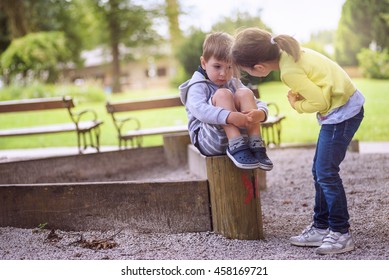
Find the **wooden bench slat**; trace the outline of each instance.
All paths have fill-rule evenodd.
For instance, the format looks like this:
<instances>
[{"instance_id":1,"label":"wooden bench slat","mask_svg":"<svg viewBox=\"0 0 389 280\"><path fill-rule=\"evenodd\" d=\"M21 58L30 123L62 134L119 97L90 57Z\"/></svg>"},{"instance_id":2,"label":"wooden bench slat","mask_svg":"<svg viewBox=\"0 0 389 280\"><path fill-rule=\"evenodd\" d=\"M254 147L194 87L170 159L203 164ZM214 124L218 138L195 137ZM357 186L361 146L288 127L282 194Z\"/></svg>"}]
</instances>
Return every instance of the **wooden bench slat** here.
<instances>
[{"instance_id":1,"label":"wooden bench slat","mask_svg":"<svg viewBox=\"0 0 389 280\"><path fill-rule=\"evenodd\" d=\"M145 129L127 131L123 136L123 138L130 138L140 136L156 135L163 134L169 134L174 133L187 132L188 130L186 125L181 125L183 126L160 127L154 128L143 128Z\"/></svg>"},{"instance_id":2,"label":"wooden bench slat","mask_svg":"<svg viewBox=\"0 0 389 280\"><path fill-rule=\"evenodd\" d=\"M150 100L151 99L136 100L138 101L129 102L111 103L107 103L107 110L109 113L130 111L143 110L162 108L172 107L179 106L183 106L183 105L179 97L175 96L174 97L162 98Z\"/></svg>"},{"instance_id":3,"label":"wooden bench slat","mask_svg":"<svg viewBox=\"0 0 389 280\"><path fill-rule=\"evenodd\" d=\"M61 124L42 126L31 127L21 128L14 128L0 131L0 136L16 136L29 135L38 134L55 133L62 132L75 131L76 129L75 124L71 123L66 123L68 124Z\"/></svg>"},{"instance_id":4,"label":"wooden bench slat","mask_svg":"<svg viewBox=\"0 0 389 280\"><path fill-rule=\"evenodd\" d=\"M107 112L111 114L115 126L118 134L119 144L120 149L123 141L126 147L128 139L132 141L135 139L138 147L141 147L142 136L161 135L176 133L187 132L187 125L170 126L151 128L140 128L140 122L135 117L124 119L116 118L116 113L119 113L135 111L176 107L184 107L179 96L175 95L176 96L167 96L154 99L140 99L133 101L111 103L107 102L106 106ZM134 121L138 123L138 129L127 131L123 131L123 126L125 122Z\"/></svg>"},{"instance_id":5,"label":"wooden bench slat","mask_svg":"<svg viewBox=\"0 0 389 280\"><path fill-rule=\"evenodd\" d=\"M22 112L29 111L46 110L50 109L54 109L73 108L74 104L71 98L36 98L38 99L13 100L0 102L0 113Z\"/></svg>"},{"instance_id":6,"label":"wooden bench slat","mask_svg":"<svg viewBox=\"0 0 389 280\"><path fill-rule=\"evenodd\" d=\"M284 118L285 120L285 116L283 115L279 115L277 116L268 116L268 120L267 118L266 122L262 123L261 124L262 127L269 127L275 124L281 122Z\"/></svg>"},{"instance_id":7,"label":"wooden bench slat","mask_svg":"<svg viewBox=\"0 0 389 280\"><path fill-rule=\"evenodd\" d=\"M179 96L170 96L156 99L144 99L132 101L111 103L107 102L106 106L107 112L111 114L115 126L118 132L119 146L120 148L123 139L126 144L126 140L131 140L145 136L152 135L178 133L187 131L187 127L182 126L151 128L147 128L141 129L139 120L134 117L130 118L138 123L138 129L122 132L123 122L115 117L116 113L128 112L133 111L155 109L183 106ZM267 144L271 144L280 145L281 122L286 116L279 114L278 106L274 103L270 102L267 106L272 106L275 110L275 114L269 115L267 121L261 124L264 130L263 129L264 138ZM141 142L142 141L137 141L139 147Z\"/></svg>"},{"instance_id":8,"label":"wooden bench slat","mask_svg":"<svg viewBox=\"0 0 389 280\"><path fill-rule=\"evenodd\" d=\"M31 135L38 134L59 133L63 132L84 131L88 131L91 129L96 127L102 123L101 121L96 122L90 121L79 122L78 130L74 123L67 123L50 125L30 127L16 128L0 130L0 137L10 136L14 136Z\"/></svg>"}]
</instances>

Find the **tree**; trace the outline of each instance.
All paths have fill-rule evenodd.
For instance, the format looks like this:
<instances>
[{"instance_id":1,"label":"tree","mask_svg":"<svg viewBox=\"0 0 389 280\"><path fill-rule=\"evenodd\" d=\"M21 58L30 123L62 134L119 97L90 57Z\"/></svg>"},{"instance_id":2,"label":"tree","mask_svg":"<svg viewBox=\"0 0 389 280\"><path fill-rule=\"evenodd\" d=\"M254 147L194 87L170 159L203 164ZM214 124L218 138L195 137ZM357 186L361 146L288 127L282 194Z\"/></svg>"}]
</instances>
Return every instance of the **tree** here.
<instances>
[{"instance_id":1,"label":"tree","mask_svg":"<svg viewBox=\"0 0 389 280\"><path fill-rule=\"evenodd\" d=\"M206 34L202 31L198 29L192 29L191 33L184 39L178 50L176 54L178 60L181 64L184 69L185 74L182 78L183 80L188 79L192 75L194 71L196 71L200 63L200 57L202 53L202 47ZM184 81L179 81L182 82Z\"/></svg>"},{"instance_id":2,"label":"tree","mask_svg":"<svg viewBox=\"0 0 389 280\"><path fill-rule=\"evenodd\" d=\"M362 51L358 53L357 57L359 62L359 65L362 71L364 76L368 78L379 79L389 79L389 53L387 49L386 49L381 52L375 50L367 49L362 49Z\"/></svg>"},{"instance_id":3,"label":"tree","mask_svg":"<svg viewBox=\"0 0 389 280\"><path fill-rule=\"evenodd\" d=\"M169 28L170 42L173 49L179 46L183 38L182 32L179 25L179 19L180 9L179 4L177 0L166 0L165 9L166 16L168 20L169 24Z\"/></svg>"},{"instance_id":4,"label":"tree","mask_svg":"<svg viewBox=\"0 0 389 280\"><path fill-rule=\"evenodd\" d=\"M247 12L237 12L236 15L222 18L220 21L212 26L212 31L222 31L234 35L236 31L242 28L253 26L261 28L272 32L271 28L264 23L260 17L261 10L257 10L257 15L252 15ZM279 72L274 70L271 74L266 77L261 78L250 76L247 72L242 73L241 79L243 83L248 84L257 85L260 81L264 81L279 80Z\"/></svg>"},{"instance_id":5,"label":"tree","mask_svg":"<svg viewBox=\"0 0 389 280\"><path fill-rule=\"evenodd\" d=\"M17 0L13 1L4 1L0 2L0 21L4 22L0 28L0 53L6 50L13 39L20 38L28 34L33 33L57 31L62 32L66 38L67 47L70 52L72 60L77 65L81 64L80 54L82 50L89 47L93 47L96 43L96 27L96 20L90 12L90 6L87 6L85 1L81 0L64 1L62 0L42 0L26 1ZM57 73L52 73L51 77L55 77Z\"/></svg>"},{"instance_id":6,"label":"tree","mask_svg":"<svg viewBox=\"0 0 389 280\"><path fill-rule=\"evenodd\" d=\"M177 52L177 57L183 67L186 74L184 78L189 78L192 74L197 68L200 62L200 57L202 53L202 47L204 39L205 39L206 33L199 29L192 29L189 35L184 39ZM271 31L262 21L259 17L251 15L245 12L245 13L238 12L235 17L224 17L218 22L212 26L212 31L221 31L226 32L233 35L236 30L242 27L249 26L257 26Z\"/></svg>"},{"instance_id":7,"label":"tree","mask_svg":"<svg viewBox=\"0 0 389 280\"><path fill-rule=\"evenodd\" d=\"M66 38L62 32L42 32L38 33L31 33L20 38L14 39L6 51L2 54L0 62L0 68L3 76L9 81L17 79L25 83L30 80L40 80L46 82L52 82L56 80L59 69L62 66L71 59L71 54L67 46Z\"/></svg>"},{"instance_id":8,"label":"tree","mask_svg":"<svg viewBox=\"0 0 389 280\"><path fill-rule=\"evenodd\" d=\"M343 6L342 13L336 36L335 52L336 60L343 65L357 65L357 55L362 48L368 48L371 42L376 42L380 49L384 49L389 47L389 0L347 0Z\"/></svg>"},{"instance_id":9,"label":"tree","mask_svg":"<svg viewBox=\"0 0 389 280\"><path fill-rule=\"evenodd\" d=\"M29 32L29 27L26 16L25 7L22 0L14 0L12 1L2 1L0 4L0 10L2 10L6 16L7 20L7 24L9 31L11 39L21 37L25 35Z\"/></svg>"},{"instance_id":10,"label":"tree","mask_svg":"<svg viewBox=\"0 0 389 280\"><path fill-rule=\"evenodd\" d=\"M236 15L222 18L220 21L212 26L212 31L221 31L226 32L233 35L238 29L253 26L260 28L265 29L271 32L271 28L266 25L261 19L260 16L261 10L259 10L257 16L252 15L247 12L242 12L238 11Z\"/></svg>"},{"instance_id":11,"label":"tree","mask_svg":"<svg viewBox=\"0 0 389 280\"><path fill-rule=\"evenodd\" d=\"M112 92L116 93L121 91L120 80L120 62L121 58L120 49L120 44L129 48L144 45L148 45L156 41L159 37L156 32L152 29L153 17L157 15L157 10L146 10L141 6L133 4L127 0L91 0L100 18L102 26L102 42L108 42L112 56L112 73L113 79L111 87L112 87Z\"/></svg>"}]
</instances>

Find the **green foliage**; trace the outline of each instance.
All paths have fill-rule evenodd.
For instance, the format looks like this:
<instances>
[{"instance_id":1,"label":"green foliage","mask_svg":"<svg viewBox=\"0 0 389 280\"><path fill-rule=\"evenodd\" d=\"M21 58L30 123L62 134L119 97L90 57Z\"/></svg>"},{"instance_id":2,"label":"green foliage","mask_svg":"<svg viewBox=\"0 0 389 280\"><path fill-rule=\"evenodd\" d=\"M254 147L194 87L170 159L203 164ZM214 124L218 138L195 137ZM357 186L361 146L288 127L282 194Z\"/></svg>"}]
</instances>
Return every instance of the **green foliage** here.
<instances>
[{"instance_id":1,"label":"green foliage","mask_svg":"<svg viewBox=\"0 0 389 280\"><path fill-rule=\"evenodd\" d=\"M13 40L12 42L5 52L0 56L0 68L4 76L6 76L8 80L16 80L17 77L25 82L28 80L33 80L50 81L56 77L60 67L70 60L71 56L63 32L40 32L38 33L31 33L23 37Z\"/></svg>"},{"instance_id":2,"label":"green foliage","mask_svg":"<svg viewBox=\"0 0 389 280\"><path fill-rule=\"evenodd\" d=\"M0 8L0 21L1 19L1 8L9 11L4 16L4 29L0 28L0 36L6 37L9 41L14 38L18 38L28 33L59 31L64 33L67 40L67 47L72 57L73 62L80 65L80 54L82 49L94 47L96 43L96 22L97 22L86 0L74 0L70 1L56 0L35 0L33 1L15 0L13 1L5 1L4 6ZM0 44L0 53L7 48ZM8 5L7 9L3 8Z\"/></svg>"},{"instance_id":3,"label":"green foliage","mask_svg":"<svg viewBox=\"0 0 389 280\"><path fill-rule=\"evenodd\" d=\"M362 70L364 77L370 78L381 79L389 79L389 49L385 49L381 52L368 49L363 49L357 56L359 63L359 65Z\"/></svg>"},{"instance_id":4,"label":"green foliage","mask_svg":"<svg viewBox=\"0 0 389 280\"><path fill-rule=\"evenodd\" d=\"M231 16L222 18L219 22L212 26L212 31L221 31L226 32L233 35L238 29L246 27L251 27L253 26L261 28L270 31L268 32L272 32L271 28L267 26L266 25L261 19L259 16L253 16L249 14L251 13L246 12L242 12L238 11L237 13ZM261 11L258 11L259 15Z\"/></svg>"},{"instance_id":5,"label":"green foliage","mask_svg":"<svg viewBox=\"0 0 389 280\"><path fill-rule=\"evenodd\" d=\"M200 63L200 57L202 53L202 45L207 33L199 29L192 29L190 33L183 41L176 52L176 57L181 64L185 72L184 78L181 82L191 77L194 71L196 71ZM238 12L236 15L222 18L219 22L212 26L212 32L222 31L233 35L237 29L250 26L256 26L271 31L271 29L264 24L259 16L252 16L246 12ZM260 79L249 76L245 76L245 81L248 83L257 84ZM273 80L274 76L270 75L266 80Z\"/></svg>"},{"instance_id":6,"label":"green foliage","mask_svg":"<svg viewBox=\"0 0 389 280\"><path fill-rule=\"evenodd\" d=\"M29 86L14 85L0 89L0 101L11 100L27 99L36 98L42 98L60 96L72 96L74 100L78 103L96 102L100 102L105 100L105 94L101 88L96 86L86 85L88 86L62 85L44 84L36 82Z\"/></svg>"},{"instance_id":7,"label":"green foliage","mask_svg":"<svg viewBox=\"0 0 389 280\"><path fill-rule=\"evenodd\" d=\"M38 228L42 230L45 229L48 224L47 221L46 223L42 223L38 225Z\"/></svg>"},{"instance_id":8,"label":"green foliage","mask_svg":"<svg viewBox=\"0 0 389 280\"><path fill-rule=\"evenodd\" d=\"M310 41L301 45L304 47L309 48L314 50L330 58L332 58L331 54L328 53L325 48L325 45L317 41Z\"/></svg>"},{"instance_id":9,"label":"green foliage","mask_svg":"<svg viewBox=\"0 0 389 280\"><path fill-rule=\"evenodd\" d=\"M175 88L177 88L185 81L191 77L185 72L185 71L182 65L178 65L176 70L176 74L174 76L170 81L170 85Z\"/></svg>"},{"instance_id":10,"label":"green foliage","mask_svg":"<svg viewBox=\"0 0 389 280\"><path fill-rule=\"evenodd\" d=\"M123 0L110 0L106 1L94 0L90 0L92 4L91 6L100 20L100 23L102 32L99 30L102 35L102 44L107 45L111 48L112 58L112 79L111 84L112 92L117 93L121 92L120 77L120 60L123 56L123 48L119 48L120 43L128 48L139 47L142 51L146 45L148 46L159 41L161 38L153 28L153 19L159 15L158 9L146 9L140 5L136 5L133 1ZM144 50L140 56L144 56Z\"/></svg>"},{"instance_id":11,"label":"green foliage","mask_svg":"<svg viewBox=\"0 0 389 280\"><path fill-rule=\"evenodd\" d=\"M342 65L348 66L353 65L357 65L357 55L362 48L367 48L372 41L376 42L378 46L382 49L389 47L389 0L347 0L344 5L336 36L336 43L335 48L336 60Z\"/></svg>"},{"instance_id":12,"label":"green foliage","mask_svg":"<svg viewBox=\"0 0 389 280\"><path fill-rule=\"evenodd\" d=\"M185 72L185 79L180 82L182 82L186 79L192 76L192 75L197 69L200 64L200 57L202 54L202 46L206 35L207 34L200 30L192 30L191 34L183 40L183 42L178 49L176 53L177 58L181 64Z\"/></svg>"}]
</instances>

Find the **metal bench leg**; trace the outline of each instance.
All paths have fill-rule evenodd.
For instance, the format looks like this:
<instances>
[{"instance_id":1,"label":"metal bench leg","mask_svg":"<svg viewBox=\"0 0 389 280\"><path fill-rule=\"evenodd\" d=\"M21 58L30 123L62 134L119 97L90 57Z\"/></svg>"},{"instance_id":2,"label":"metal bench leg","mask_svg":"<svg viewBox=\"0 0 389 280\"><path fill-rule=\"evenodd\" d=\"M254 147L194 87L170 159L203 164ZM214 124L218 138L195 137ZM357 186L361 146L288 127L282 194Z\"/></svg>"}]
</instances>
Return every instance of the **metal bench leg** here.
<instances>
[{"instance_id":1,"label":"metal bench leg","mask_svg":"<svg viewBox=\"0 0 389 280\"><path fill-rule=\"evenodd\" d=\"M81 143L81 134L80 136L81 132L79 131L77 131L77 142L78 146L79 154L82 154Z\"/></svg>"}]
</instances>

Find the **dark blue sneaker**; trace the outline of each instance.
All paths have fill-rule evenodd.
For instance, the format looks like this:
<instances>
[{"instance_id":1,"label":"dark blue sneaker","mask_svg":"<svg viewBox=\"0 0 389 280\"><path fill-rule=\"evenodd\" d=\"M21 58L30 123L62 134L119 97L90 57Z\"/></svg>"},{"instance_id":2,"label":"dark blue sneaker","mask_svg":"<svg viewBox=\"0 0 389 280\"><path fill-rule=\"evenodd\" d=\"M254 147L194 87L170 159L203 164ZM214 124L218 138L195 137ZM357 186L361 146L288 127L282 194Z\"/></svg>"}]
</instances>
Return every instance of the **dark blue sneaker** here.
<instances>
[{"instance_id":1,"label":"dark blue sneaker","mask_svg":"<svg viewBox=\"0 0 389 280\"><path fill-rule=\"evenodd\" d=\"M247 144L245 144L231 151L229 147L228 147L226 152L228 157L229 157L238 168L247 169L254 169L260 167L258 159L256 159L252 152Z\"/></svg>"},{"instance_id":2,"label":"dark blue sneaker","mask_svg":"<svg viewBox=\"0 0 389 280\"><path fill-rule=\"evenodd\" d=\"M259 161L259 168L263 170L268 171L272 170L273 166L273 165L272 161L268 158L265 147L259 147L255 148L252 148L251 150L256 159Z\"/></svg>"}]
</instances>

